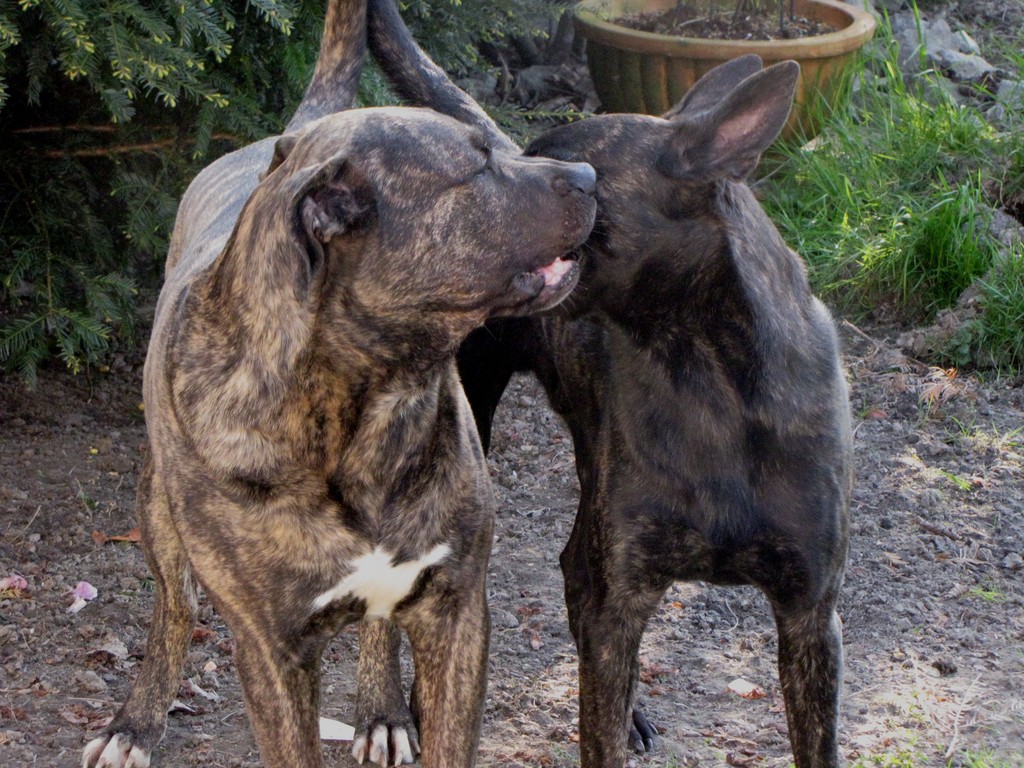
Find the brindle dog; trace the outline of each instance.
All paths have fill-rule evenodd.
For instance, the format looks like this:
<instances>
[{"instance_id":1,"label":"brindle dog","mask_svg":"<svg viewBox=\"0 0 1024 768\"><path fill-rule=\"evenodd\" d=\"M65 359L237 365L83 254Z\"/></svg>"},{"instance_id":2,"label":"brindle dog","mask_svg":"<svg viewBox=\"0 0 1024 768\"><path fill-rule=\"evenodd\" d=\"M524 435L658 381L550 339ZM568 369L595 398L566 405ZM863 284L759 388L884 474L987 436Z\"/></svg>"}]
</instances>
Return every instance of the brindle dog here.
<instances>
[{"instance_id":1,"label":"brindle dog","mask_svg":"<svg viewBox=\"0 0 1024 768\"><path fill-rule=\"evenodd\" d=\"M85 747L84 766L142 768L162 736L192 630L195 582L202 585L236 637L235 659L250 720L265 766L321 766L318 726L319 655L344 624L366 617L392 617L411 638L424 766L473 766L481 721L489 628L484 582L493 528L493 503L484 458L455 369L454 353L465 335L491 317L540 311L562 300L575 284L579 268L562 256L586 239L594 219L594 172L588 165L525 157L489 146L480 130L427 110L398 108L340 111L349 107L365 48L365 4L331 0L318 67L306 97L284 138L264 140L217 160L194 180L181 204L143 376L150 448L137 492L144 549L156 582L155 608L144 662L129 698L102 735Z\"/></svg>"},{"instance_id":2,"label":"brindle dog","mask_svg":"<svg viewBox=\"0 0 1024 768\"><path fill-rule=\"evenodd\" d=\"M756 57L741 58L711 71L666 116L604 115L554 129L528 146L526 154L589 162L598 171L598 222L585 247L584 274L573 297L551 316L495 325L465 344L459 364L477 418L487 423L513 368L533 369L572 432L582 493L575 526L561 558L570 626L579 649L582 765L622 768L633 711L633 740L643 747L653 731L634 707L639 644L646 623L672 581L686 579L757 586L770 598L779 634L779 669L794 757L798 768L838 765L837 723L842 658L841 625L835 610L846 558L852 459L849 405L832 319L808 288L803 262L784 242L744 182L787 120L799 71L792 61L764 69ZM497 132L418 50L389 0L370 0L370 45L405 95Z\"/></svg>"}]
</instances>

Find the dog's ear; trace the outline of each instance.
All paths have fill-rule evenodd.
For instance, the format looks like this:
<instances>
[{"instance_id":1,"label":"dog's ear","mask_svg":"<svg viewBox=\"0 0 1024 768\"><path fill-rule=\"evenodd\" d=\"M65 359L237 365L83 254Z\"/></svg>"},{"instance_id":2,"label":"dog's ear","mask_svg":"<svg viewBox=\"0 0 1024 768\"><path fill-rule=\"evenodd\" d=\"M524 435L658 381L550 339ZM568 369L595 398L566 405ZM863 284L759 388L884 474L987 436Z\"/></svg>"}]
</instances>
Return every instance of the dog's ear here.
<instances>
[{"instance_id":1,"label":"dog's ear","mask_svg":"<svg viewBox=\"0 0 1024 768\"><path fill-rule=\"evenodd\" d=\"M800 72L799 64L786 60L745 78L711 109L694 114L687 113L677 118L671 140L658 161L659 170L672 178L712 180L722 178L742 181L754 170L762 153L775 139L784 126L791 110Z\"/></svg>"},{"instance_id":2,"label":"dog's ear","mask_svg":"<svg viewBox=\"0 0 1024 768\"><path fill-rule=\"evenodd\" d=\"M294 134L284 134L275 143L273 155L270 163L267 169L259 175L260 182L263 180L272 173L281 165L291 152L298 140Z\"/></svg>"},{"instance_id":3,"label":"dog's ear","mask_svg":"<svg viewBox=\"0 0 1024 768\"><path fill-rule=\"evenodd\" d=\"M662 115L664 119L674 119L683 115L690 115L710 109L716 105L746 78L760 71L763 66L761 58L755 54L748 54L720 64L703 75L686 93L681 100Z\"/></svg>"},{"instance_id":4,"label":"dog's ear","mask_svg":"<svg viewBox=\"0 0 1024 768\"><path fill-rule=\"evenodd\" d=\"M376 209L374 193L370 181L354 162L342 156L337 156L320 167L302 186L295 200L296 222L299 237L305 242L309 261L310 279L314 278L323 268L326 248L333 239L357 232L365 228L375 216Z\"/></svg>"}]
</instances>

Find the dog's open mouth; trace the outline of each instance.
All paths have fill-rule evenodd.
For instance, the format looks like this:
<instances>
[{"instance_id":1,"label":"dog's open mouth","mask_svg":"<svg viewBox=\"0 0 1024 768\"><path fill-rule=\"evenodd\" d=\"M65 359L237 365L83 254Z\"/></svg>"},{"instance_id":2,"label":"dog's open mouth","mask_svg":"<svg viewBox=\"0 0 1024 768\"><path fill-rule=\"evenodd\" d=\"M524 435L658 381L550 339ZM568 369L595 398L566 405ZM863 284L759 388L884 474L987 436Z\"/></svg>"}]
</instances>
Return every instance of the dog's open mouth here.
<instances>
[{"instance_id":1,"label":"dog's open mouth","mask_svg":"<svg viewBox=\"0 0 1024 768\"><path fill-rule=\"evenodd\" d=\"M553 306L567 296L578 280L580 269L575 253L571 252L555 259L547 265L519 274L514 278L512 286L520 302L529 302L531 310L537 311Z\"/></svg>"}]
</instances>

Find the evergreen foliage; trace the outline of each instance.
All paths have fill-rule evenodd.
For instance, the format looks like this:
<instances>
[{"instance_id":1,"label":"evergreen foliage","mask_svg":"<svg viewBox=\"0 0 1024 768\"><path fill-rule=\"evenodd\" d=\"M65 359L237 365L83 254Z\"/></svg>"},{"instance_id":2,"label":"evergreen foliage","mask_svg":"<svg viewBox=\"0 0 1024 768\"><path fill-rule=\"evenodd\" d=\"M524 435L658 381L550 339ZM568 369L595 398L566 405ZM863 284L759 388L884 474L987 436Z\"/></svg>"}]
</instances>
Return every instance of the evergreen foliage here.
<instances>
[{"instance_id":1,"label":"evergreen foliage","mask_svg":"<svg viewBox=\"0 0 1024 768\"><path fill-rule=\"evenodd\" d=\"M327 0L0 0L0 367L34 383L39 365L58 358L75 371L94 363L115 346L135 343L140 288L158 285L178 199L193 175L220 154L281 129L300 99L315 61ZM513 30L510 6L497 0L411 0L404 12L415 33L443 66L458 71L478 62L474 42ZM359 94L363 104L393 100L372 68Z\"/></svg>"}]
</instances>

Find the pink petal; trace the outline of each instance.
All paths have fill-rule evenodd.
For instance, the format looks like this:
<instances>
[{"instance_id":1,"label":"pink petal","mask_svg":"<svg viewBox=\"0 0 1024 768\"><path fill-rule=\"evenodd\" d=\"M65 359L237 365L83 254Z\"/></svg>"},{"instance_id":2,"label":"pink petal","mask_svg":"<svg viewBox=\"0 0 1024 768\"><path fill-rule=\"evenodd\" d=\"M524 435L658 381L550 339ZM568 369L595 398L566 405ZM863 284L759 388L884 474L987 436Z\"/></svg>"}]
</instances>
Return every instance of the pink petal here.
<instances>
[{"instance_id":1,"label":"pink petal","mask_svg":"<svg viewBox=\"0 0 1024 768\"><path fill-rule=\"evenodd\" d=\"M97 597L98 592L94 586L85 581L80 581L71 592L77 598L85 600L91 600Z\"/></svg>"},{"instance_id":2,"label":"pink petal","mask_svg":"<svg viewBox=\"0 0 1024 768\"><path fill-rule=\"evenodd\" d=\"M11 589L23 590L27 589L28 585L27 581L22 576L15 574L10 576L0 579L0 591Z\"/></svg>"}]
</instances>

